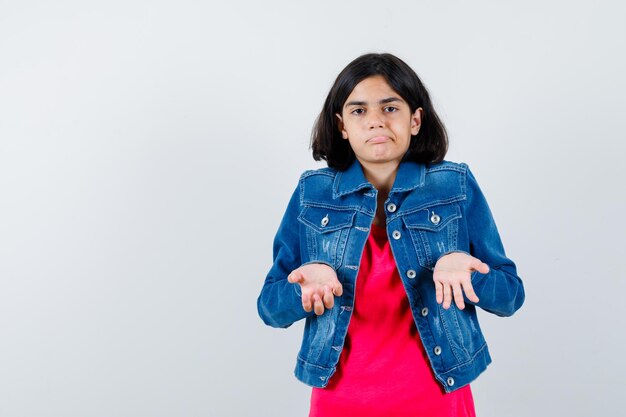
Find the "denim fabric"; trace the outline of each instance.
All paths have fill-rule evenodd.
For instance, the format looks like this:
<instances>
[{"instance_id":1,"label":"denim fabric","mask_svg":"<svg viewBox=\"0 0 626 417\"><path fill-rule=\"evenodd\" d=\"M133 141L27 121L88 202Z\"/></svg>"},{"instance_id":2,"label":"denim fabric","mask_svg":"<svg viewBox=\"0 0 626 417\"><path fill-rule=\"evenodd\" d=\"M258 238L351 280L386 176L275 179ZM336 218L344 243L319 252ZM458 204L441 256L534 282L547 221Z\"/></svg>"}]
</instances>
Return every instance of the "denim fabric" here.
<instances>
[{"instance_id":1,"label":"denim fabric","mask_svg":"<svg viewBox=\"0 0 626 417\"><path fill-rule=\"evenodd\" d=\"M468 384L484 371L491 359L476 316L476 306L500 316L511 316L524 302L524 290L514 264L506 255L488 205L467 165L445 161L437 164L425 165L409 162L401 163L392 189L385 204L387 218L386 227L391 247L411 308L414 320L436 378L448 393ZM267 276L257 303L259 315L267 325L284 328L301 319L306 319L304 335L295 370L296 377L306 384L324 388L335 371L346 335L354 302L355 286L362 253L376 211L377 191L366 179L359 163L355 162L345 172L327 168L304 172L290 201L274 241L274 262ZM441 256L456 251L468 253L488 264L491 270L486 274L474 272L471 277L474 289L480 300L474 304L465 298L465 310L460 310L453 304L447 311L437 304L432 276L435 264ZM303 264L312 262L324 263L333 267L343 287L343 295L335 298L335 306L320 316L305 312L301 303L300 285L287 282L288 274Z\"/></svg>"}]
</instances>

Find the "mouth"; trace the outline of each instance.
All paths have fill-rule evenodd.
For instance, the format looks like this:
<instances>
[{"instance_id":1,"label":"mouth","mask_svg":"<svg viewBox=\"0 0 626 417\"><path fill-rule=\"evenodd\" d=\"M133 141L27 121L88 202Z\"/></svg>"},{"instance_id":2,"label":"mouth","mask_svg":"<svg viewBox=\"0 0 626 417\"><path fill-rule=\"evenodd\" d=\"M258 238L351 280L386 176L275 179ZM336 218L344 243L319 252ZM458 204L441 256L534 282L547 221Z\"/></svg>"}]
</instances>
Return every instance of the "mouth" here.
<instances>
[{"instance_id":1,"label":"mouth","mask_svg":"<svg viewBox=\"0 0 626 417\"><path fill-rule=\"evenodd\" d=\"M379 143L383 143L387 142L391 140L389 137L385 136L376 136L378 137L374 137L367 140L368 143L376 144Z\"/></svg>"}]
</instances>

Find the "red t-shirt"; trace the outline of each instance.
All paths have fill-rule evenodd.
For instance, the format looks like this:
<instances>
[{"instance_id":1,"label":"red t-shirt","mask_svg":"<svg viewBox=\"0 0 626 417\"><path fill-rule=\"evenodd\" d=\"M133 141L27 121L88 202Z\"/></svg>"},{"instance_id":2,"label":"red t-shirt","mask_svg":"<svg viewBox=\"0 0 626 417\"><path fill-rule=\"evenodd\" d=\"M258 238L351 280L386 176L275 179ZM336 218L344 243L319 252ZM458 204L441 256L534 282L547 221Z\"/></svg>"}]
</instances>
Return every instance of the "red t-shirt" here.
<instances>
[{"instance_id":1,"label":"red t-shirt","mask_svg":"<svg viewBox=\"0 0 626 417\"><path fill-rule=\"evenodd\" d=\"M358 416L363 417L475 417L472 394L469 385L445 395L441 385L435 380L413 319L404 287L399 276L384 227L373 226L363 253L355 291L355 302L345 342L336 371L326 388L312 388L310 417Z\"/></svg>"}]
</instances>

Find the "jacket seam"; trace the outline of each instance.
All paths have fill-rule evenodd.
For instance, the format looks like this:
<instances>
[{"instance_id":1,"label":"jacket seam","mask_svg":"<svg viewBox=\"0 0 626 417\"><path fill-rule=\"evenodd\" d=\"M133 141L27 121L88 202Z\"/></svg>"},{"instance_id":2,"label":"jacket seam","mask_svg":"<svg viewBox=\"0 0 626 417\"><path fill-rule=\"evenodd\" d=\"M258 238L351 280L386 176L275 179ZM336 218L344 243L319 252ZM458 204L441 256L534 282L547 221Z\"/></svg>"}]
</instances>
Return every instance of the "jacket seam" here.
<instances>
[{"instance_id":1,"label":"jacket seam","mask_svg":"<svg viewBox=\"0 0 626 417\"><path fill-rule=\"evenodd\" d=\"M468 360L453 367L443 371L439 373L442 374L448 374L457 370L458 369L465 367L472 364L477 356L481 354L483 350L487 348L487 344L485 341L481 346Z\"/></svg>"}]
</instances>

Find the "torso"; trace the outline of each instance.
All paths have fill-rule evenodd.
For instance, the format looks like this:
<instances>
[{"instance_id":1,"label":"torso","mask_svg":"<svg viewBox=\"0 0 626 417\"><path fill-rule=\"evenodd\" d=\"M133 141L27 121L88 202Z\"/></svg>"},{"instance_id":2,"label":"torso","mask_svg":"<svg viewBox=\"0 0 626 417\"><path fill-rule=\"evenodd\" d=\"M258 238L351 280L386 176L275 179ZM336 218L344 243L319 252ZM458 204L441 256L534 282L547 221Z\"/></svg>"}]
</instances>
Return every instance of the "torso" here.
<instances>
[{"instance_id":1,"label":"torso","mask_svg":"<svg viewBox=\"0 0 626 417\"><path fill-rule=\"evenodd\" d=\"M412 316L410 306L391 251L385 228L374 225L368 238L363 254L356 286L355 301L346 339L335 374L331 378L326 388L314 388L312 393L310 417L327 417L353 415L361 417L394 416L466 417L475 415L470 387L466 386L446 395L441 386L435 379Z\"/></svg>"}]
</instances>

